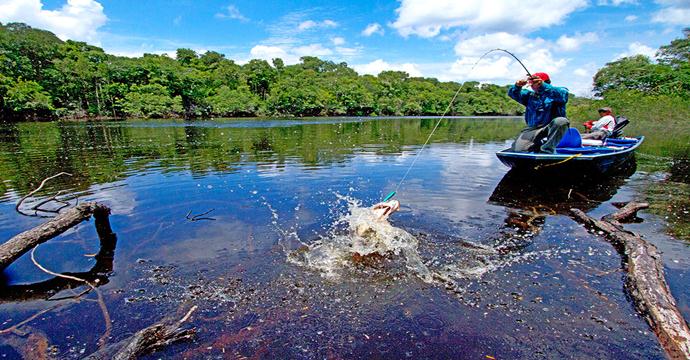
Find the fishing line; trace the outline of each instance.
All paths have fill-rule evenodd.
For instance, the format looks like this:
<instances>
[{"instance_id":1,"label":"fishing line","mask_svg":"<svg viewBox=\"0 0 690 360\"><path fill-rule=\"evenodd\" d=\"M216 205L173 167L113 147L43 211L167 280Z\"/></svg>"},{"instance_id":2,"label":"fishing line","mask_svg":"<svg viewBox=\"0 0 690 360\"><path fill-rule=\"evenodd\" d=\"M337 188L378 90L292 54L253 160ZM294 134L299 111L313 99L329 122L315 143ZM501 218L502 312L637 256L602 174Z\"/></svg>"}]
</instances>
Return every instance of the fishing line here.
<instances>
[{"instance_id":1,"label":"fishing line","mask_svg":"<svg viewBox=\"0 0 690 360\"><path fill-rule=\"evenodd\" d=\"M511 52L507 50L498 48L496 48L488 51L481 56L477 61L472 68L473 69L485 56L495 51L502 51L508 54L516 60L523 68L526 72L529 77L533 76L530 72L517 56L516 56Z\"/></svg>"},{"instance_id":2,"label":"fishing line","mask_svg":"<svg viewBox=\"0 0 690 360\"><path fill-rule=\"evenodd\" d=\"M404 175L396 187L395 190L388 194L382 201L387 201L397 194L397 192L402 184L406 179L421 153L448 112L462 89L461 85L454 95L447 107L427 138L425 142L417 153ZM470 72L474 69L485 56L495 51L502 51L508 54L516 60L520 64L530 77L532 76L528 69L525 66L514 54L507 50L498 48L496 48L488 51L481 56L475 63L469 71Z\"/></svg>"}]
</instances>

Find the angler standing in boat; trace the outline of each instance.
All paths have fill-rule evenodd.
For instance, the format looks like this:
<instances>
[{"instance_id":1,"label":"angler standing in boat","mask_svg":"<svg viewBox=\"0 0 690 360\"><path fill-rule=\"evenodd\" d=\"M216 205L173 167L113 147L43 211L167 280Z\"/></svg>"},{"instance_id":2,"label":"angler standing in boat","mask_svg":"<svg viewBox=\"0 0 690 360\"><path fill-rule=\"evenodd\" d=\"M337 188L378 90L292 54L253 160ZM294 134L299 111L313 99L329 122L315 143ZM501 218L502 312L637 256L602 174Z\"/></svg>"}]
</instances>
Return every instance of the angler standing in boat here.
<instances>
[{"instance_id":1,"label":"angler standing in boat","mask_svg":"<svg viewBox=\"0 0 690 360\"><path fill-rule=\"evenodd\" d=\"M534 74L527 79L518 80L508 91L509 96L526 107L525 116L527 127L522 130L512 146L512 151L527 152L555 153L556 147L570 126L566 114L566 104L568 100L568 89L563 87L556 87L551 85L550 77L546 73L540 72ZM532 90L522 89L527 84L531 86ZM546 141L542 144L544 137Z\"/></svg>"}]
</instances>

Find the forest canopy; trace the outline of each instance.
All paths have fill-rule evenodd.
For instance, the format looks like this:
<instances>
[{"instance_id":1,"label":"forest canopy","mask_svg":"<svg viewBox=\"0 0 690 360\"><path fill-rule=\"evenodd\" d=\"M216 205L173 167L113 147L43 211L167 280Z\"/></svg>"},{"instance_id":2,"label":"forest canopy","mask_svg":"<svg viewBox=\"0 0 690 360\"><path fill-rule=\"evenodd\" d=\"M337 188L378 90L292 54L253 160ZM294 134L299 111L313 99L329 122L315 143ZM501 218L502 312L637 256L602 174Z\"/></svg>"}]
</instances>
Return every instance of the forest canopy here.
<instances>
[{"instance_id":1,"label":"forest canopy","mask_svg":"<svg viewBox=\"0 0 690 360\"><path fill-rule=\"evenodd\" d=\"M36 29L21 23L0 24L0 119L40 119L106 117L118 118L127 117L150 118L173 117L316 116L361 116L442 115L457 90L459 94L447 115L520 115L525 109L506 96L508 86L475 83L442 82L432 78L411 77L403 71L384 71L376 76L359 74L343 62L337 63L310 56L302 57L299 64L287 65L279 58L268 61L255 59L241 65L213 50L200 54L190 49L179 48L174 56L146 54L138 58L119 57L105 53L101 48L82 42L62 41L49 31ZM690 29L686 29L682 38L660 48L655 62L642 55L623 58L607 64L594 77L594 91L597 96L623 91L633 91L651 95L668 95L690 98L690 66L688 56Z\"/></svg>"}]
</instances>

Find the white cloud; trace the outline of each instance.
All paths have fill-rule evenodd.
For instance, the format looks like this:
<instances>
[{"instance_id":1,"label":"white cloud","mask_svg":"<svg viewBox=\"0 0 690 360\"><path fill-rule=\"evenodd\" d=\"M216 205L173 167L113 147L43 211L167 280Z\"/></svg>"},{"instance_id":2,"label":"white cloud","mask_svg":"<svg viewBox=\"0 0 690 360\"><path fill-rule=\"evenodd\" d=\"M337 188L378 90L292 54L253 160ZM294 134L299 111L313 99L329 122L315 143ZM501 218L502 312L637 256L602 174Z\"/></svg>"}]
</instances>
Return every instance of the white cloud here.
<instances>
[{"instance_id":1,"label":"white cloud","mask_svg":"<svg viewBox=\"0 0 690 360\"><path fill-rule=\"evenodd\" d=\"M294 64L299 62L299 57L295 55L289 54L288 50L284 49L285 48L279 46L275 46L257 45L250 50L250 54L252 59L261 59L265 60L270 61L275 58L280 58L287 64Z\"/></svg>"},{"instance_id":2,"label":"white cloud","mask_svg":"<svg viewBox=\"0 0 690 360\"><path fill-rule=\"evenodd\" d=\"M360 74L366 74L377 75L383 71L403 71L408 73L412 77L418 77L423 76L417 65L411 63L393 64L389 63L381 59L378 59L374 61L367 64L353 65L353 68Z\"/></svg>"},{"instance_id":3,"label":"white cloud","mask_svg":"<svg viewBox=\"0 0 690 360\"><path fill-rule=\"evenodd\" d=\"M525 54L531 52L536 49L545 46L546 41L540 38L531 39L521 35L512 34L505 32L494 33L486 34L467 39L462 39L455 45L455 53L460 56L479 56L492 49L499 48L513 49L516 54Z\"/></svg>"},{"instance_id":4,"label":"white cloud","mask_svg":"<svg viewBox=\"0 0 690 360\"><path fill-rule=\"evenodd\" d=\"M639 42L634 42L628 45L628 50L619 54L614 58L619 59L625 57L633 56L638 55L645 55L651 59L655 59L656 51L654 48L650 47Z\"/></svg>"},{"instance_id":5,"label":"white cloud","mask_svg":"<svg viewBox=\"0 0 690 360\"><path fill-rule=\"evenodd\" d=\"M396 10L398 17L392 25L403 36L416 35L422 37L433 37L439 35L442 29L448 29L456 27L463 27L474 30L496 31L500 30L513 33L523 33L550 26L560 23L571 13L588 5L588 0L554 0L550 1L534 0L527 0L518 2L509 0L486 1L482 0L465 0L460 4L455 0L436 0L432 6L427 0L402 0L400 7ZM548 14L548 16L535 16L535 14Z\"/></svg>"},{"instance_id":6,"label":"white cloud","mask_svg":"<svg viewBox=\"0 0 690 360\"><path fill-rule=\"evenodd\" d=\"M44 10L42 0L5 0L0 3L0 22L23 22L32 26L48 30L56 34L62 40L70 39L99 44L99 35L97 30L107 22L107 18L100 3L94 0L69 0L59 10Z\"/></svg>"},{"instance_id":7,"label":"white cloud","mask_svg":"<svg viewBox=\"0 0 690 360\"><path fill-rule=\"evenodd\" d=\"M302 22L298 25L298 29L299 31L303 31L308 30L314 28L333 28L338 26L339 25L335 22L327 19L321 22L317 22L312 20L307 20Z\"/></svg>"},{"instance_id":8,"label":"white cloud","mask_svg":"<svg viewBox=\"0 0 690 360\"><path fill-rule=\"evenodd\" d=\"M577 76L582 77L586 77L590 75L589 71L583 68L578 68L573 71L573 73Z\"/></svg>"},{"instance_id":9,"label":"white cloud","mask_svg":"<svg viewBox=\"0 0 690 360\"><path fill-rule=\"evenodd\" d=\"M321 57L328 56L333 54L332 50L324 47L320 44L309 44L311 45L300 46L293 48L292 51L295 54L299 56L310 56Z\"/></svg>"},{"instance_id":10,"label":"white cloud","mask_svg":"<svg viewBox=\"0 0 690 360\"><path fill-rule=\"evenodd\" d=\"M349 47L341 47L339 46L335 48L335 49L337 53L345 57L353 57L359 55L362 51L363 50L359 47L355 48Z\"/></svg>"},{"instance_id":11,"label":"white cloud","mask_svg":"<svg viewBox=\"0 0 690 360\"><path fill-rule=\"evenodd\" d=\"M494 55L485 57L480 60L480 56L466 56L462 57L453 63L448 72L447 76L454 80L461 81L474 80L482 82L490 82L502 84L512 83L519 78L525 76L525 70L511 57L502 53L497 53ZM521 59L530 72L547 72L551 77L555 81L559 73L566 65L569 60L563 59L555 59L549 50L545 49L536 49Z\"/></svg>"},{"instance_id":12,"label":"white cloud","mask_svg":"<svg viewBox=\"0 0 690 360\"><path fill-rule=\"evenodd\" d=\"M258 45L253 47L250 51L250 59L260 59L270 61L275 58L281 58L285 64L290 65L299 63L302 56L313 56L321 58L331 58L336 54L346 58L351 58L361 54L361 48L342 47L338 46L331 48L323 46L322 44L315 43L301 46L279 45ZM239 59L237 63L247 63L249 59L245 60Z\"/></svg>"},{"instance_id":13,"label":"white cloud","mask_svg":"<svg viewBox=\"0 0 690 360\"><path fill-rule=\"evenodd\" d=\"M570 37L564 34L556 42L560 49L564 51L572 51L579 50L582 45L588 43L592 43L596 42L600 39L597 34L593 32L589 32L582 34L577 32L574 36Z\"/></svg>"},{"instance_id":14,"label":"white cloud","mask_svg":"<svg viewBox=\"0 0 690 360\"><path fill-rule=\"evenodd\" d=\"M629 15L624 18L624 20L627 22L633 22L637 20L638 18L638 16L634 15Z\"/></svg>"},{"instance_id":15,"label":"white cloud","mask_svg":"<svg viewBox=\"0 0 690 360\"><path fill-rule=\"evenodd\" d=\"M570 78L567 83L570 91L579 96L585 96L590 97L592 94L592 83L593 78L597 71L598 67L595 63L591 62L577 68L573 72L574 78Z\"/></svg>"},{"instance_id":16,"label":"white cloud","mask_svg":"<svg viewBox=\"0 0 690 360\"><path fill-rule=\"evenodd\" d=\"M215 17L221 19L231 19L238 20L242 22L247 22L250 20L242 14L236 6L231 4L232 5L228 5L225 9L225 12L215 14Z\"/></svg>"},{"instance_id":17,"label":"white cloud","mask_svg":"<svg viewBox=\"0 0 690 360\"><path fill-rule=\"evenodd\" d=\"M600 0L596 3L601 6L619 6L625 4L638 4L638 0Z\"/></svg>"},{"instance_id":18,"label":"white cloud","mask_svg":"<svg viewBox=\"0 0 690 360\"><path fill-rule=\"evenodd\" d=\"M553 76L557 74L567 63L568 59L558 59L553 56L552 50L556 45L541 38L529 38L522 35L511 34L504 32L498 32L460 40L455 47L455 52L460 58L451 65L439 78L447 80L462 81L473 80L483 82L490 82L502 84L512 83L519 77L524 76L525 71L514 58L503 52L496 51L487 54L487 51L498 48L505 48L513 50L514 54L518 57L531 72L546 72Z\"/></svg>"},{"instance_id":19,"label":"white cloud","mask_svg":"<svg viewBox=\"0 0 690 360\"><path fill-rule=\"evenodd\" d=\"M303 22L298 25L298 29L304 31L302 30L306 30L316 26L317 25L316 22L315 22L311 20L308 20Z\"/></svg>"},{"instance_id":20,"label":"white cloud","mask_svg":"<svg viewBox=\"0 0 690 360\"><path fill-rule=\"evenodd\" d=\"M690 25L690 1L686 0L657 0L656 3L665 7L654 13L652 19L653 22L663 23L669 25L675 25L686 26Z\"/></svg>"},{"instance_id":21,"label":"white cloud","mask_svg":"<svg viewBox=\"0 0 690 360\"><path fill-rule=\"evenodd\" d=\"M380 24L376 23L370 23L361 33L362 35L366 37L372 36L374 34L384 35L384 30Z\"/></svg>"},{"instance_id":22,"label":"white cloud","mask_svg":"<svg viewBox=\"0 0 690 360\"><path fill-rule=\"evenodd\" d=\"M343 37L335 37L331 38L331 43L332 41L333 45L339 46L345 44L346 41L345 40Z\"/></svg>"}]
</instances>

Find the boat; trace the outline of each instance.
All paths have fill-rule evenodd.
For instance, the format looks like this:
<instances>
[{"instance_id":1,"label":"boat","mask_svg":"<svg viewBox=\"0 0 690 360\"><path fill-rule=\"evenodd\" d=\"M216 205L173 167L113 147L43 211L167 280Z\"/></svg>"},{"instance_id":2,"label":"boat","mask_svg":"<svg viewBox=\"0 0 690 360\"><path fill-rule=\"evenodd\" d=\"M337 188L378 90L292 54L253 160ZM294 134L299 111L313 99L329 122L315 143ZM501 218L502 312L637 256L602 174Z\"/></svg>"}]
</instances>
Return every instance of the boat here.
<instances>
[{"instance_id":1,"label":"boat","mask_svg":"<svg viewBox=\"0 0 690 360\"><path fill-rule=\"evenodd\" d=\"M509 149L497 152L497 156L503 164L519 172L546 172L570 176L576 174L587 176L606 175L622 171L635 163L634 152L644 142L644 136L637 137L623 137L606 139L598 146L557 147L555 154L522 152L516 152Z\"/></svg>"}]
</instances>

